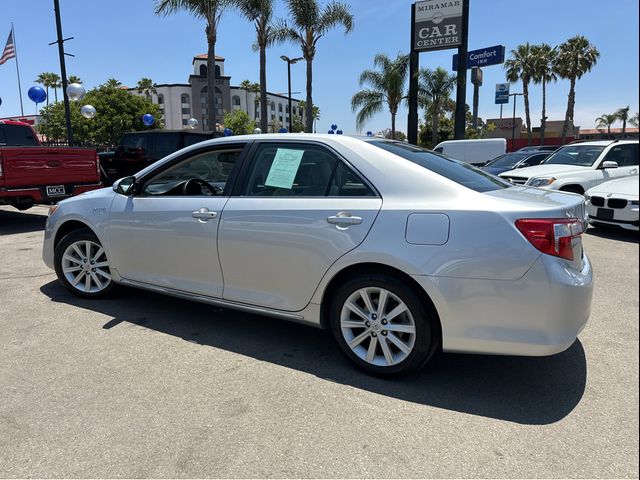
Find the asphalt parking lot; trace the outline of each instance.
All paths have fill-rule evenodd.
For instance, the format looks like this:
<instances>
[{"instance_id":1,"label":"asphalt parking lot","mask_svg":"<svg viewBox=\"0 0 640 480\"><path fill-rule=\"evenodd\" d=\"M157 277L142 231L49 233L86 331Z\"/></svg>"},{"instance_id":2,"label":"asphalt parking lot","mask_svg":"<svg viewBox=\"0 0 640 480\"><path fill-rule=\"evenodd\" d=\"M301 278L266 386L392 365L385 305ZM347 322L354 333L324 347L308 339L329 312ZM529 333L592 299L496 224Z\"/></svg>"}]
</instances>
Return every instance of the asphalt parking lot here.
<instances>
[{"instance_id":1,"label":"asphalt parking lot","mask_svg":"<svg viewBox=\"0 0 640 480\"><path fill-rule=\"evenodd\" d=\"M124 290L115 299L83 301L69 295L41 261L41 242L46 210L40 206L23 213L0 206L0 477L638 477L638 297L638 234L589 230L583 241L595 269L596 285L591 320L577 342L564 353L543 359L444 354L425 371L408 379L385 381L359 373L342 357L327 335L313 328L133 290Z\"/></svg>"}]
</instances>

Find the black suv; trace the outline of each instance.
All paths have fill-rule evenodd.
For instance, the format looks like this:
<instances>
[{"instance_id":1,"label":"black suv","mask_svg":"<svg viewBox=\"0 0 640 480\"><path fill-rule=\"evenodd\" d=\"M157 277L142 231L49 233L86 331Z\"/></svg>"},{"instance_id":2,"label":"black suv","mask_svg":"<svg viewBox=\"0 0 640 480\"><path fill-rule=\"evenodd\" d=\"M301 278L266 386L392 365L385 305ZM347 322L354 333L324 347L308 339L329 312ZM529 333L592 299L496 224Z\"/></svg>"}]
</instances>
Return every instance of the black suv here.
<instances>
[{"instance_id":1,"label":"black suv","mask_svg":"<svg viewBox=\"0 0 640 480\"><path fill-rule=\"evenodd\" d=\"M157 129L137 132L132 132L124 134L119 144L113 152L104 152L99 154L103 183L108 186L120 178L132 175L151 164L183 148L199 142L220 136L221 135L203 132L197 132L186 130L165 130Z\"/></svg>"}]
</instances>

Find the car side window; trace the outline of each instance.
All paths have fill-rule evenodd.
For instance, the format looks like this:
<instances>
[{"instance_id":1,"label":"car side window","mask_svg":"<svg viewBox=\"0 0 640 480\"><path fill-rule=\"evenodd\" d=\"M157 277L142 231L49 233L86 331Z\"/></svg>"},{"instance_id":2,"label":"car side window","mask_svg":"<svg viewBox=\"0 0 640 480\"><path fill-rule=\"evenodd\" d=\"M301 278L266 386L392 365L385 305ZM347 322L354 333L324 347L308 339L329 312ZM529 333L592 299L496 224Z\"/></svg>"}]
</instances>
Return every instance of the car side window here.
<instances>
[{"instance_id":1,"label":"car side window","mask_svg":"<svg viewBox=\"0 0 640 480\"><path fill-rule=\"evenodd\" d=\"M622 145L617 145L611 148L604 159L604 161L613 161L617 162L619 167L632 166L639 166L639 151L638 144L624 144Z\"/></svg>"},{"instance_id":2,"label":"car side window","mask_svg":"<svg viewBox=\"0 0 640 480\"><path fill-rule=\"evenodd\" d=\"M151 196L198 196L203 195L208 196L224 194L227 181L240 156L242 149L235 149L215 150L195 153L163 171L149 180L143 187L143 194Z\"/></svg>"},{"instance_id":3,"label":"car side window","mask_svg":"<svg viewBox=\"0 0 640 480\"><path fill-rule=\"evenodd\" d=\"M291 196L295 197L326 196L338 158L322 147L310 144L262 143L255 152L241 195L250 196Z\"/></svg>"},{"instance_id":4,"label":"car side window","mask_svg":"<svg viewBox=\"0 0 640 480\"><path fill-rule=\"evenodd\" d=\"M550 155L548 154L540 154L529 157L525 162L524 162L526 166L534 166L538 165L545 159Z\"/></svg>"},{"instance_id":5,"label":"car side window","mask_svg":"<svg viewBox=\"0 0 640 480\"><path fill-rule=\"evenodd\" d=\"M344 162L339 162L334 175L328 195L331 196L347 196L351 197L356 196L360 197L365 196L369 197L377 195L359 175L350 168Z\"/></svg>"}]
</instances>

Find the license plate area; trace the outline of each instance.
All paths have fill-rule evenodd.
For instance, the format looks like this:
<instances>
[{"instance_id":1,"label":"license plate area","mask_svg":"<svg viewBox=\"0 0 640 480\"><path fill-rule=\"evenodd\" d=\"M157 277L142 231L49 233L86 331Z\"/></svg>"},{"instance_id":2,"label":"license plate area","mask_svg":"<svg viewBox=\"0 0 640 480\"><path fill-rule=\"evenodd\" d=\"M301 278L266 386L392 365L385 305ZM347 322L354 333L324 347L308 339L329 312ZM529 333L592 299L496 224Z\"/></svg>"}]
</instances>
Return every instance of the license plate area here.
<instances>
[{"instance_id":1,"label":"license plate area","mask_svg":"<svg viewBox=\"0 0 640 480\"><path fill-rule=\"evenodd\" d=\"M598 208L597 211L597 217L600 219L606 220L610 220L614 218L614 212L612 209L602 208Z\"/></svg>"},{"instance_id":2,"label":"license plate area","mask_svg":"<svg viewBox=\"0 0 640 480\"><path fill-rule=\"evenodd\" d=\"M46 195L50 197L63 196L66 194L64 185L55 185L53 186L46 186Z\"/></svg>"}]
</instances>

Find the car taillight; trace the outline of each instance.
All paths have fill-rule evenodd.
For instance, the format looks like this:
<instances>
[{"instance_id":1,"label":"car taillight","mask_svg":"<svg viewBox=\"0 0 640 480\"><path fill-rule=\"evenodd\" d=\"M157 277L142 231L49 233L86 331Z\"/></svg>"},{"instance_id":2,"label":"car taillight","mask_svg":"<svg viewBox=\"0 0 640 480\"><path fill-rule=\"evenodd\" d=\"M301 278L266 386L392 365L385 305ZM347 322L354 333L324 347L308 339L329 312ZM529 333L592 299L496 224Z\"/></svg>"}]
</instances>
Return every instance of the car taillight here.
<instances>
[{"instance_id":1,"label":"car taillight","mask_svg":"<svg viewBox=\"0 0 640 480\"><path fill-rule=\"evenodd\" d=\"M573 239L578 237L584 232L585 228L584 223L580 220L573 218L566 219L520 219L515 222L517 228L534 247L543 253L573 261L574 260L573 249Z\"/></svg>"}]
</instances>

